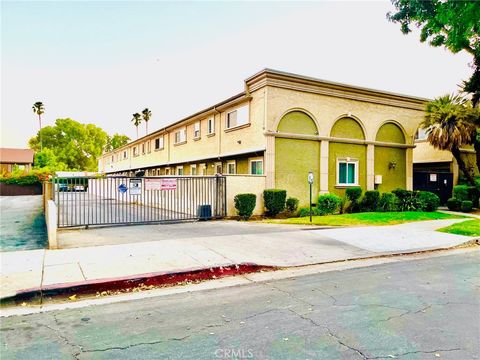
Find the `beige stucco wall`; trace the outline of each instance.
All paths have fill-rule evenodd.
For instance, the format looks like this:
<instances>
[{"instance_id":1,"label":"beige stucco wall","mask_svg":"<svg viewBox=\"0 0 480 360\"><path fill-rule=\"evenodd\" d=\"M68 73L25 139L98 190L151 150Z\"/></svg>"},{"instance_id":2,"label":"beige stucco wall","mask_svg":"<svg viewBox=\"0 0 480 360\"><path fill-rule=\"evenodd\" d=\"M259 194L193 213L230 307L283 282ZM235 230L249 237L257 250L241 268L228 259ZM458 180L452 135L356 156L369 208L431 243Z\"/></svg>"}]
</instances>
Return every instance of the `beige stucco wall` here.
<instances>
[{"instance_id":1,"label":"beige stucco wall","mask_svg":"<svg viewBox=\"0 0 480 360\"><path fill-rule=\"evenodd\" d=\"M222 108L222 111L217 111L170 128L163 135L152 135L139 143L131 144L114 152L115 160L112 164L111 158L112 153L102 156L99 161L99 172L115 172L154 166L163 166L171 164L191 163L202 162L202 160L236 155L263 149L267 146L263 130L265 115L264 90L257 90L251 94L247 100ZM249 107L249 124L233 129L227 129L226 124L227 113L245 105ZM175 133L181 129L186 129L186 141L175 145ZM160 150L154 150L155 139L160 136L164 136L164 148ZM208 134L208 118L215 118L215 134ZM150 142L150 152L142 154L140 145L145 142ZM194 138L194 125L200 121L200 138ZM133 156L133 146L138 146L139 155ZM128 158L123 160L123 152L126 148L128 152ZM116 153L120 154L117 161Z\"/></svg>"},{"instance_id":2,"label":"beige stucco wall","mask_svg":"<svg viewBox=\"0 0 480 360\"><path fill-rule=\"evenodd\" d=\"M416 163L441 162L450 162L454 159L451 153L452 152L435 149L428 141L419 141L415 142L416 146L413 151L413 162Z\"/></svg>"},{"instance_id":3,"label":"beige stucco wall","mask_svg":"<svg viewBox=\"0 0 480 360\"><path fill-rule=\"evenodd\" d=\"M226 175L227 184L226 182L227 196L227 216L236 216L237 214L234 204L234 198L237 194L244 193L254 193L257 197L256 201L256 206L252 215L261 215L264 213L263 194L265 187L265 176L253 175Z\"/></svg>"},{"instance_id":4,"label":"beige stucco wall","mask_svg":"<svg viewBox=\"0 0 480 360\"><path fill-rule=\"evenodd\" d=\"M340 118L347 115L355 117L363 124L366 138L368 140L375 140L377 131L382 124L388 120L396 120L404 129L407 135L406 140L407 144L412 144L414 135L419 125L423 118L423 112L421 111L373 103L303 92L287 89L273 87L269 87L267 100L268 104L267 123L267 129L271 131L275 131L277 122L280 120L283 114L292 109L296 108L304 110L312 116L318 125L320 136L328 136L335 121Z\"/></svg>"}]
</instances>

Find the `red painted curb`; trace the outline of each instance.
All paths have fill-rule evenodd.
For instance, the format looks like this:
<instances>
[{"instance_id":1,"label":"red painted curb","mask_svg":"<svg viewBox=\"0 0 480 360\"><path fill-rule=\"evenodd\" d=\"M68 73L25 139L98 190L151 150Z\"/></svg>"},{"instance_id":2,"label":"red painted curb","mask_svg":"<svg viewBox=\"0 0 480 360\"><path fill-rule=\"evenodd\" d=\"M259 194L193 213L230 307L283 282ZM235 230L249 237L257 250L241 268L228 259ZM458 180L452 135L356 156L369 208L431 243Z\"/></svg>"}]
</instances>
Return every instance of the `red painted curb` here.
<instances>
[{"instance_id":1,"label":"red painted curb","mask_svg":"<svg viewBox=\"0 0 480 360\"><path fill-rule=\"evenodd\" d=\"M22 290L14 296L2 299L1 302L13 302L17 303L34 298L53 297L75 294L93 294L104 291L117 291L134 288L140 286L147 287L151 286L158 287L167 286L180 283L187 281L200 281L263 271L270 271L278 269L279 267L258 265L253 263L244 263L204 268L194 268L177 272L158 272L139 274L129 276L91 280L80 282L56 284Z\"/></svg>"}]
</instances>

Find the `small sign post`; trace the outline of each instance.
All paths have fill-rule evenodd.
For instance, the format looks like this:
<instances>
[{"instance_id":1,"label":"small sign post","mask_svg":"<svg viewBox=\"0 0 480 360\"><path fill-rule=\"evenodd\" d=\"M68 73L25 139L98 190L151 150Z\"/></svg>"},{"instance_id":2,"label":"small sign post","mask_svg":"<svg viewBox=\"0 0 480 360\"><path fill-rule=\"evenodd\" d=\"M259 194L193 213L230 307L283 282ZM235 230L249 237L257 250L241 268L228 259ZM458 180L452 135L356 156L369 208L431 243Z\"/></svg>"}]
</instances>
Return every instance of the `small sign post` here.
<instances>
[{"instance_id":1,"label":"small sign post","mask_svg":"<svg viewBox=\"0 0 480 360\"><path fill-rule=\"evenodd\" d=\"M309 195L310 211L309 210L310 218L310 222L312 222L312 186L314 179L314 175L312 171L311 170L308 174L309 191Z\"/></svg>"}]
</instances>

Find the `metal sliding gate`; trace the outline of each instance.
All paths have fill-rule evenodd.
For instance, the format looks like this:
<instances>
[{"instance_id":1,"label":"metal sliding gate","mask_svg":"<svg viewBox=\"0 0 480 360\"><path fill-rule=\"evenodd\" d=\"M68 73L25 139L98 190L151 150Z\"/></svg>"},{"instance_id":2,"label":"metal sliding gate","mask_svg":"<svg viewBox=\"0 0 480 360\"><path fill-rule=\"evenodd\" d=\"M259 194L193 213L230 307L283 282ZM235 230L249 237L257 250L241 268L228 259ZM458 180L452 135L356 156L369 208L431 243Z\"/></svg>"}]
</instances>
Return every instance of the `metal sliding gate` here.
<instances>
[{"instance_id":1,"label":"metal sliding gate","mask_svg":"<svg viewBox=\"0 0 480 360\"><path fill-rule=\"evenodd\" d=\"M59 228L114 224L155 223L161 222L194 220L204 217L220 218L226 216L226 178L221 176L139 177L56 177L52 179L54 188L54 200L57 206Z\"/></svg>"}]
</instances>

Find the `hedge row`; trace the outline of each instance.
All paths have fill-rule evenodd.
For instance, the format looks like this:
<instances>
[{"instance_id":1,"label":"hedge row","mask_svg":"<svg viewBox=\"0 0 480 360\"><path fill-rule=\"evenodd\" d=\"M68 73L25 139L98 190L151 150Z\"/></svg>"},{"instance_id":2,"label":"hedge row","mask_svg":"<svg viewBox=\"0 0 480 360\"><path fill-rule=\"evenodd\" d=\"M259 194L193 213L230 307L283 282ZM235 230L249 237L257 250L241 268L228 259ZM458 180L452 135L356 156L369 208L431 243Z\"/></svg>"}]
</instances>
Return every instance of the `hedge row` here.
<instances>
[{"instance_id":1,"label":"hedge row","mask_svg":"<svg viewBox=\"0 0 480 360\"><path fill-rule=\"evenodd\" d=\"M290 215L297 211L299 200L292 197L287 198L287 194L286 190L278 189L267 189L263 191L264 204L268 215L274 217L286 210ZM239 216L246 220L252 216L256 201L256 194L245 193L247 194L237 194L234 199L235 207Z\"/></svg>"},{"instance_id":2,"label":"hedge row","mask_svg":"<svg viewBox=\"0 0 480 360\"><path fill-rule=\"evenodd\" d=\"M4 173L0 174L0 182L7 184L26 185L30 185L42 183L44 181L48 180L51 174L49 171L41 170L34 170L27 172L22 170L18 170L10 173Z\"/></svg>"},{"instance_id":3,"label":"hedge row","mask_svg":"<svg viewBox=\"0 0 480 360\"><path fill-rule=\"evenodd\" d=\"M480 207L479 201L480 193L479 188L475 186L461 185L456 185L453 189L453 193L451 198L447 200L447 206L451 211L455 211L470 212L475 207Z\"/></svg>"},{"instance_id":4,"label":"hedge row","mask_svg":"<svg viewBox=\"0 0 480 360\"><path fill-rule=\"evenodd\" d=\"M362 189L358 187L347 188L344 199L332 194L320 195L318 198L318 203L316 207L312 209L312 215L323 215L347 212L351 213L360 212L370 212L415 211L428 211L426 212L436 211L440 203L438 196L430 192L424 191L412 191L400 189L385 193L380 194L377 190L366 191L362 198ZM298 216L309 216L310 210L307 206L299 210Z\"/></svg>"}]
</instances>

